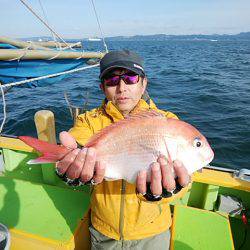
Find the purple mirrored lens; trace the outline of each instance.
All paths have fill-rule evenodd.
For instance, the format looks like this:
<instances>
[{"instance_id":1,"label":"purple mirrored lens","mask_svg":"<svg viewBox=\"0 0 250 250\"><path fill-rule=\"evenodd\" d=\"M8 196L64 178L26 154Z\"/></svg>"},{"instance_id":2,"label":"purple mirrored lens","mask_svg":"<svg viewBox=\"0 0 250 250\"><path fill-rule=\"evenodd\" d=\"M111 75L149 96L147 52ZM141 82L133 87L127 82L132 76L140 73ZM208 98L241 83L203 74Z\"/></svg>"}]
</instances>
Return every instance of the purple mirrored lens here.
<instances>
[{"instance_id":1,"label":"purple mirrored lens","mask_svg":"<svg viewBox=\"0 0 250 250\"><path fill-rule=\"evenodd\" d=\"M119 84L120 80L120 76L113 76L107 79L104 79L104 84L105 82L106 86L114 86Z\"/></svg>"},{"instance_id":2,"label":"purple mirrored lens","mask_svg":"<svg viewBox=\"0 0 250 250\"><path fill-rule=\"evenodd\" d=\"M128 84L133 84L137 83L138 79L138 75L125 75L127 74L123 75L123 77L124 81Z\"/></svg>"},{"instance_id":3,"label":"purple mirrored lens","mask_svg":"<svg viewBox=\"0 0 250 250\"><path fill-rule=\"evenodd\" d=\"M132 84L136 84L138 81L138 75L133 75L123 74L125 75L120 75L112 76L108 78L104 79L104 84L105 82L106 86L115 86L119 84L121 78L122 79L123 79L125 83L129 85Z\"/></svg>"}]
</instances>

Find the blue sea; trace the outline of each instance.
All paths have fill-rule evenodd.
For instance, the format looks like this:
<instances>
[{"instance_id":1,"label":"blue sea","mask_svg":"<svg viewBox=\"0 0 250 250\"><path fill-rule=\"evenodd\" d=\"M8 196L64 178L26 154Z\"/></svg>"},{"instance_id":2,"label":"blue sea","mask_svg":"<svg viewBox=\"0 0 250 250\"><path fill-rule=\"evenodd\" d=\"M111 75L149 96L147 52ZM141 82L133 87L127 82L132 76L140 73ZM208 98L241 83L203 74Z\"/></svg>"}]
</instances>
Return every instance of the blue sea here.
<instances>
[{"instance_id":1,"label":"blue sea","mask_svg":"<svg viewBox=\"0 0 250 250\"><path fill-rule=\"evenodd\" d=\"M164 41L115 41L107 43L109 49L128 49L136 51L144 58L146 71L149 80L148 89L150 96L160 108L174 112L183 120L195 125L208 139L215 153L215 158L211 165L232 168L250 168L250 41L243 41L181 40L169 40ZM69 129L72 125L72 120L63 93L67 92L73 105L83 107L86 100L88 109L98 106L104 97L99 88L98 73L98 67L69 75L62 80L58 80L49 85L42 85L36 88L13 88L6 94L7 110L8 118L2 133L13 135L28 135L35 136L36 132L33 117L38 110L48 109L54 112L56 120L56 133ZM98 42L85 42L84 46L86 50L103 50L102 44ZM0 120L3 116L0 110ZM0 108L2 109L2 102Z\"/></svg>"}]
</instances>

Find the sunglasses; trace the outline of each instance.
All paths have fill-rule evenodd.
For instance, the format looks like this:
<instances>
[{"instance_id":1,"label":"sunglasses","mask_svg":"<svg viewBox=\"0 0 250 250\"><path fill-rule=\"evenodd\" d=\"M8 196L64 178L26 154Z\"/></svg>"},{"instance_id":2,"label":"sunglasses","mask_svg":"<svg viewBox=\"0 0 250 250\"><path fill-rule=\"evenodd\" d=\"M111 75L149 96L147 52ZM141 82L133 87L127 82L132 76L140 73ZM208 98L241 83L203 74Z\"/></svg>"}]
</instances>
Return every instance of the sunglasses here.
<instances>
[{"instance_id":1,"label":"sunglasses","mask_svg":"<svg viewBox=\"0 0 250 250\"><path fill-rule=\"evenodd\" d=\"M120 82L121 78L127 85L130 85L138 83L139 79L139 75L132 73L124 73L126 74L118 75L108 76L104 78L102 82L107 86L117 86Z\"/></svg>"}]
</instances>

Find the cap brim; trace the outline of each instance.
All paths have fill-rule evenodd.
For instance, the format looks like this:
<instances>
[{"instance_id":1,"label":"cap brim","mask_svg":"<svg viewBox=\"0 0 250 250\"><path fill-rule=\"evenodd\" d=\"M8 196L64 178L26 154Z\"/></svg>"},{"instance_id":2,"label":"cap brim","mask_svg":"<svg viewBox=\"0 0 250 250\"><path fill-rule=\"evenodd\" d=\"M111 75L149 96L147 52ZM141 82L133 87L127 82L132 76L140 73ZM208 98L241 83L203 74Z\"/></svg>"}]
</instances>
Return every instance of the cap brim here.
<instances>
[{"instance_id":1,"label":"cap brim","mask_svg":"<svg viewBox=\"0 0 250 250\"><path fill-rule=\"evenodd\" d=\"M133 68L128 66L120 65L114 65L116 66L111 66L105 69L99 76L100 80L101 79L108 73L113 69L118 68L123 68L131 71L141 76L145 76L145 74L142 70L134 68L133 66Z\"/></svg>"}]
</instances>

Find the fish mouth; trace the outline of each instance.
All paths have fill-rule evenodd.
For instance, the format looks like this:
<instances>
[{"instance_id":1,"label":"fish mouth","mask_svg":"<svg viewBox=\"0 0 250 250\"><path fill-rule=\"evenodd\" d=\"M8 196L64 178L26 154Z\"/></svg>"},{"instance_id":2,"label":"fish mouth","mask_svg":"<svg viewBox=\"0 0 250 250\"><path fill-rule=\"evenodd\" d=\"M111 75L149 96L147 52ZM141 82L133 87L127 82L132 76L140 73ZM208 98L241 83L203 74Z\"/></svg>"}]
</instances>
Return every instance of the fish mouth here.
<instances>
[{"instance_id":1,"label":"fish mouth","mask_svg":"<svg viewBox=\"0 0 250 250\"><path fill-rule=\"evenodd\" d=\"M211 151L211 156L209 158L210 163L214 158L214 153L212 149Z\"/></svg>"},{"instance_id":2,"label":"fish mouth","mask_svg":"<svg viewBox=\"0 0 250 250\"><path fill-rule=\"evenodd\" d=\"M211 161L212 163L212 161L214 158L214 153L212 149L210 148L208 152L207 150L207 154L205 158L206 165L208 165Z\"/></svg>"},{"instance_id":3,"label":"fish mouth","mask_svg":"<svg viewBox=\"0 0 250 250\"><path fill-rule=\"evenodd\" d=\"M214 158L214 155L210 156L205 162L205 166L209 165L209 163L211 163Z\"/></svg>"}]
</instances>

